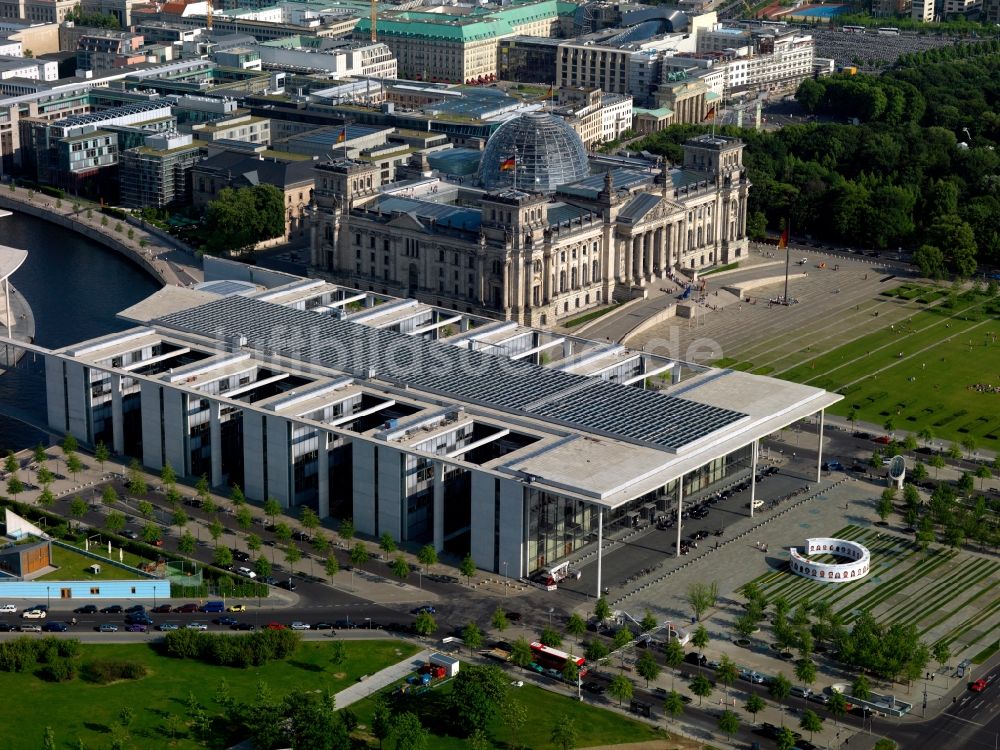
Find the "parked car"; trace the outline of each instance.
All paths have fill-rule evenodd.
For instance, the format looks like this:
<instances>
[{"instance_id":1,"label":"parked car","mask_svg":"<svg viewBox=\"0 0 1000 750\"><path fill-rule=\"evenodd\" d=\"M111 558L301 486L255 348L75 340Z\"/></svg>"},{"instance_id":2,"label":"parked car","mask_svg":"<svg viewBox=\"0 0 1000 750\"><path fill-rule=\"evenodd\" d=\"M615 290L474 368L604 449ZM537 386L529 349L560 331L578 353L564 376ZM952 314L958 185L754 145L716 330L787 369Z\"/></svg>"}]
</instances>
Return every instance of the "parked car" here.
<instances>
[{"instance_id":1,"label":"parked car","mask_svg":"<svg viewBox=\"0 0 1000 750\"><path fill-rule=\"evenodd\" d=\"M766 681L762 675L755 671L743 668L745 669L740 669L739 674L740 679L756 684L762 684Z\"/></svg>"},{"instance_id":2,"label":"parked car","mask_svg":"<svg viewBox=\"0 0 1000 750\"><path fill-rule=\"evenodd\" d=\"M811 693L811 689L801 686L797 685L793 685L790 689L790 695L804 699L808 699Z\"/></svg>"},{"instance_id":3,"label":"parked car","mask_svg":"<svg viewBox=\"0 0 1000 750\"><path fill-rule=\"evenodd\" d=\"M357 624L348 620L344 619L338 619L334 624L337 629L357 629Z\"/></svg>"},{"instance_id":4,"label":"parked car","mask_svg":"<svg viewBox=\"0 0 1000 750\"><path fill-rule=\"evenodd\" d=\"M110 605L101 609L100 612L104 614L119 614L123 612L123 609L121 605Z\"/></svg>"},{"instance_id":5,"label":"parked car","mask_svg":"<svg viewBox=\"0 0 1000 750\"><path fill-rule=\"evenodd\" d=\"M812 693L808 696L808 700L814 702L818 703L822 705L827 705L830 700L829 696L821 692L815 692L817 693Z\"/></svg>"},{"instance_id":6,"label":"parked car","mask_svg":"<svg viewBox=\"0 0 1000 750\"><path fill-rule=\"evenodd\" d=\"M285 625L275 622L271 622L266 625L266 628L272 630L284 630L289 629Z\"/></svg>"},{"instance_id":7,"label":"parked car","mask_svg":"<svg viewBox=\"0 0 1000 750\"><path fill-rule=\"evenodd\" d=\"M236 572L240 575L253 579L257 577L257 573L253 570L244 566L242 566L237 568Z\"/></svg>"},{"instance_id":8,"label":"parked car","mask_svg":"<svg viewBox=\"0 0 1000 750\"><path fill-rule=\"evenodd\" d=\"M431 605L421 605L411 610L411 614L418 615L426 612L427 613L432 615L436 614L436 608Z\"/></svg>"},{"instance_id":9,"label":"parked car","mask_svg":"<svg viewBox=\"0 0 1000 750\"><path fill-rule=\"evenodd\" d=\"M177 630L181 627L176 623L169 622L163 623L157 626L157 630L164 632Z\"/></svg>"},{"instance_id":10,"label":"parked car","mask_svg":"<svg viewBox=\"0 0 1000 750\"><path fill-rule=\"evenodd\" d=\"M126 616L125 621L126 625L138 624L147 625L153 625L153 620L144 612L135 612Z\"/></svg>"},{"instance_id":11,"label":"parked car","mask_svg":"<svg viewBox=\"0 0 1000 750\"><path fill-rule=\"evenodd\" d=\"M149 612L161 614L171 613L172 609L171 604L164 604L153 607Z\"/></svg>"},{"instance_id":12,"label":"parked car","mask_svg":"<svg viewBox=\"0 0 1000 750\"><path fill-rule=\"evenodd\" d=\"M228 612L238 613L247 612L246 604L233 604L235 605L230 605L227 609Z\"/></svg>"},{"instance_id":13,"label":"parked car","mask_svg":"<svg viewBox=\"0 0 1000 750\"><path fill-rule=\"evenodd\" d=\"M73 610L74 614L93 614L98 612L98 606L91 604L78 607Z\"/></svg>"},{"instance_id":14,"label":"parked car","mask_svg":"<svg viewBox=\"0 0 1000 750\"><path fill-rule=\"evenodd\" d=\"M598 695L605 693L605 686L602 684L595 681L588 681L582 685L584 690L593 694Z\"/></svg>"},{"instance_id":15,"label":"parked car","mask_svg":"<svg viewBox=\"0 0 1000 750\"><path fill-rule=\"evenodd\" d=\"M21 613L21 619L46 619L47 613L43 610L33 609L29 609Z\"/></svg>"},{"instance_id":16,"label":"parked car","mask_svg":"<svg viewBox=\"0 0 1000 750\"><path fill-rule=\"evenodd\" d=\"M104 633L109 633L118 632L119 628L117 624L111 623L103 623L98 627L98 631Z\"/></svg>"},{"instance_id":17,"label":"parked car","mask_svg":"<svg viewBox=\"0 0 1000 750\"><path fill-rule=\"evenodd\" d=\"M127 529L122 532L122 535L129 539L133 540L137 540L140 538L140 534L136 531L131 529Z\"/></svg>"},{"instance_id":18,"label":"parked car","mask_svg":"<svg viewBox=\"0 0 1000 750\"><path fill-rule=\"evenodd\" d=\"M309 624L299 621L293 621L290 626L292 630L307 630L311 629Z\"/></svg>"},{"instance_id":19,"label":"parked car","mask_svg":"<svg viewBox=\"0 0 1000 750\"><path fill-rule=\"evenodd\" d=\"M0 613L17 613L17 606L11 603L7 603L0 606Z\"/></svg>"},{"instance_id":20,"label":"parked car","mask_svg":"<svg viewBox=\"0 0 1000 750\"><path fill-rule=\"evenodd\" d=\"M185 625L185 629L189 629L205 631L208 630L208 624L201 622L192 622Z\"/></svg>"},{"instance_id":21,"label":"parked car","mask_svg":"<svg viewBox=\"0 0 1000 750\"><path fill-rule=\"evenodd\" d=\"M237 623L237 619L229 615L225 615L220 617L213 620L212 622L219 625L226 626L231 626Z\"/></svg>"},{"instance_id":22,"label":"parked car","mask_svg":"<svg viewBox=\"0 0 1000 750\"><path fill-rule=\"evenodd\" d=\"M332 623L326 622L319 622L312 625L312 630L332 630L334 627Z\"/></svg>"},{"instance_id":23,"label":"parked car","mask_svg":"<svg viewBox=\"0 0 1000 750\"><path fill-rule=\"evenodd\" d=\"M522 621L522 615L520 612L512 611L506 611L505 614L508 621L514 623Z\"/></svg>"},{"instance_id":24,"label":"parked car","mask_svg":"<svg viewBox=\"0 0 1000 750\"><path fill-rule=\"evenodd\" d=\"M145 606L141 604L137 604L129 607L123 611L127 614L132 614L134 613L145 612Z\"/></svg>"},{"instance_id":25,"label":"parked car","mask_svg":"<svg viewBox=\"0 0 1000 750\"><path fill-rule=\"evenodd\" d=\"M188 603L175 607L173 611L175 613L192 613L198 611L198 605L194 603Z\"/></svg>"},{"instance_id":26,"label":"parked car","mask_svg":"<svg viewBox=\"0 0 1000 750\"><path fill-rule=\"evenodd\" d=\"M243 622L238 622L231 626L231 629L241 631L252 631L256 629L253 623Z\"/></svg>"},{"instance_id":27,"label":"parked car","mask_svg":"<svg viewBox=\"0 0 1000 750\"><path fill-rule=\"evenodd\" d=\"M873 442L884 445L888 445L892 440L890 436L886 435L880 435L872 438Z\"/></svg>"},{"instance_id":28,"label":"parked car","mask_svg":"<svg viewBox=\"0 0 1000 750\"><path fill-rule=\"evenodd\" d=\"M249 561L251 558L250 554L245 551L234 548L231 550L233 557L233 559L242 562Z\"/></svg>"},{"instance_id":29,"label":"parked car","mask_svg":"<svg viewBox=\"0 0 1000 750\"><path fill-rule=\"evenodd\" d=\"M133 623L127 625L125 629L128 632L135 632L146 633L148 628L147 624L139 623Z\"/></svg>"},{"instance_id":30,"label":"parked car","mask_svg":"<svg viewBox=\"0 0 1000 750\"><path fill-rule=\"evenodd\" d=\"M277 587L292 591L296 590L296 584L289 579L283 579L277 583Z\"/></svg>"},{"instance_id":31,"label":"parked car","mask_svg":"<svg viewBox=\"0 0 1000 750\"><path fill-rule=\"evenodd\" d=\"M42 628L41 625L34 623L27 623L19 626L18 630L21 632L42 632Z\"/></svg>"},{"instance_id":32,"label":"parked car","mask_svg":"<svg viewBox=\"0 0 1000 750\"><path fill-rule=\"evenodd\" d=\"M844 469L842 463L838 460L830 460L822 464L822 470L827 471L843 471Z\"/></svg>"},{"instance_id":33,"label":"parked car","mask_svg":"<svg viewBox=\"0 0 1000 750\"><path fill-rule=\"evenodd\" d=\"M69 629L67 623L58 621L49 621L42 628L43 631L50 632L65 632Z\"/></svg>"}]
</instances>

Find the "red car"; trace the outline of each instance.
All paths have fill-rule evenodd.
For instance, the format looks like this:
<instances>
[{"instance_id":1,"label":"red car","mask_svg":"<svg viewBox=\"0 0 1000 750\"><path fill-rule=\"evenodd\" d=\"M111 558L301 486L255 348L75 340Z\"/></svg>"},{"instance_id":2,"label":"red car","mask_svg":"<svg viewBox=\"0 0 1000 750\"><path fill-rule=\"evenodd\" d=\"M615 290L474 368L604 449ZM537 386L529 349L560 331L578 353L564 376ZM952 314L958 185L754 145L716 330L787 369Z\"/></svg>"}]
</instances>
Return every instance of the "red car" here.
<instances>
[{"instance_id":1,"label":"red car","mask_svg":"<svg viewBox=\"0 0 1000 750\"><path fill-rule=\"evenodd\" d=\"M155 607L150 610L153 613L171 613L172 609L170 604L163 604Z\"/></svg>"},{"instance_id":2,"label":"red car","mask_svg":"<svg viewBox=\"0 0 1000 750\"><path fill-rule=\"evenodd\" d=\"M272 630L285 630L289 628L285 625L277 622L272 622L267 624L266 628Z\"/></svg>"},{"instance_id":3,"label":"red car","mask_svg":"<svg viewBox=\"0 0 1000 750\"><path fill-rule=\"evenodd\" d=\"M187 603L177 607L172 610L176 613L192 613L198 611L198 605L194 603Z\"/></svg>"},{"instance_id":4,"label":"red car","mask_svg":"<svg viewBox=\"0 0 1000 750\"><path fill-rule=\"evenodd\" d=\"M887 435L878 436L872 439L874 443L880 444L887 445L891 443L891 438Z\"/></svg>"},{"instance_id":5,"label":"red car","mask_svg":"<svg viewBox=\"0 0 1000 750\"><path fill-rule=\"evenodd\" d=\"M981 678L969 684L969 689L975 692L983 692L987 688L988 684L986 679Z\"/></svg>"}]
</instances>

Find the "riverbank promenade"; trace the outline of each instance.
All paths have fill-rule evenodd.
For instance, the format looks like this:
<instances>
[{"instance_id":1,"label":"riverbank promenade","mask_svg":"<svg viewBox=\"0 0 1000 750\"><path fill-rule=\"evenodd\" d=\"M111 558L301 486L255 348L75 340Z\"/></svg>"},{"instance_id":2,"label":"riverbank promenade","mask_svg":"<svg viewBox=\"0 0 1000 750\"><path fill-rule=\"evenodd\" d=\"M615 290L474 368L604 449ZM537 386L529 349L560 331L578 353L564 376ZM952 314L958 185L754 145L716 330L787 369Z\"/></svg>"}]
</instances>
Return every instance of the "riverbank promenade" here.
<instances>
[{"instance_id":1,"label":"riverbank promenade","mask_svg":"<svg viewBox=\"0 0 1000 750\"><path fill-rule=\"evenodd\" d=\"M165 285L187 286L203 280L200 260L194 252L137 224L106 215L98 207L70 198L58 199L29 189L8 184L0 187L0 207L25 213L64 226L129 257Z\"/></svg>"}]
</instances>

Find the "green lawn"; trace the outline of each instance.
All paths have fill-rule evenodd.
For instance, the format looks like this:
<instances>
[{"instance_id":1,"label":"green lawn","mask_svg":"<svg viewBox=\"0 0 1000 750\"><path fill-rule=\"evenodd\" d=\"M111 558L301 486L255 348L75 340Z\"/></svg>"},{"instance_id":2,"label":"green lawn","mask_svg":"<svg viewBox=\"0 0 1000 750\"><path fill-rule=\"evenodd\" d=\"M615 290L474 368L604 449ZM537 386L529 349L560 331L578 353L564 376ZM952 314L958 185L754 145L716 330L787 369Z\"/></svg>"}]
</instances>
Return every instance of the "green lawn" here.
<instances>
[{"instance_id":1,"label":"green lawn","mask_svg":"<svg viewBox=\"0 0 1000 750\"><path fill-rule=\"evenodd\" d=\"M186 737L172 744L163 731L166 717L172 713L185 720L190 693L212 714L220 712L212 697L224 678L234 699L246 701L253 698L258 680L263 680L278 698L294 689L329 689L335 693L359 678L413 655L418 649L402 641L346 641L348 660L336 668L329 662L329 643L305 642L290 660L248 669L220 667L158 655L149 645L82 645L81 665L96 658L123 659L142 662L150 670L144 679L101 686L88 683L78 677L69 683L51 684L32 674L0 673L0 683L7 698L6 710L0 710L3 730L0 734L0 750L24 750L41 747L42 729L49 725L55 730L58 748L76 748L81 738L88 748L106 748L110 740L110 729L123 705L131 706L134 712L129 748L172 748L192 750L206 746ZM212 747L226 747L222 736ZM16 695L16 711L10 701Z\"/></svg>"},{"instance_id":2,"label":"green lawn","mask_svg":"<svg viewBox=\"0 0 1000 750\"><path fill-rule=\"evenodd\" d=\"M139 576L121 567L101 562L90 557L53 544L51 548L53 564L59 569L38 578L37 580L65 581L72 580L124 580L141 578ZM143 562L137 556L126 553L124 563L137 566ZM89 571L89 567L96 563L102 566L101 572L95 575ZM116 556L118 548L113 548Z\"/></svg>"},{"instance_id":3,"label":"green lawn","mask_svg":"<svg viewBox=\"0 0 1000 750\"><path fill-rule=\"evenodd\" d=\"M644 741L665 737L664 733L659 729L563 695L526 684L520 688L511 688L511 695L522 703L526 709L527 719L517 738L522 747L542 749L552 747L549 734L557 721L573 720L578 731L579 746L583 747ZM450 690L450 684L409 698L405 709L415 711L434 735L429 747L435 750L468 750L468 739L456 736L449 724L449 711L447 700ZM512 737L509 728L498 718L488 726L488 733L497 748L509 747ZM374 701L366 700L352 707L362 725L370 726ZM377 747L377 742L373 740L370 747ZM512 678L518 675L511 671Z\"/></svg>"},{"instance_id":4,"label":"green lawn","mask_svg":"<svg viewBox=\"0 0 1000 750\"><path fill-rule=\"evenodd\" d=\"M960 442L971 437L981 448L1000 449L1000 393L981 393L969 388L980 383L1000 387L1000 320L983 314L982 307L954 315L954 310L938 309L915 313L908 320L870 334L779 374L783 378L837 391L845 395L845 399L831 410L844 417L853 411L857 419L881 425L891 418L896 429L917 433L928 427L936 438Z\"/></svg>"}]
</instances>

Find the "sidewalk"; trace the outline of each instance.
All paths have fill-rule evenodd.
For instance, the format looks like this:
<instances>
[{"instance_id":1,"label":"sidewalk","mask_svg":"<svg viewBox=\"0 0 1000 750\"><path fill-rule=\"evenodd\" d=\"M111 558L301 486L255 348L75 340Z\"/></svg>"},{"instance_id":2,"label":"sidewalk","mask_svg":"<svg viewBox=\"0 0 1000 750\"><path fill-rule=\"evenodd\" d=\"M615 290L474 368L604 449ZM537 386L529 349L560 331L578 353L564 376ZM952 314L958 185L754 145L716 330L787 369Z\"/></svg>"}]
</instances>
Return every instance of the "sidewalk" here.
<instances>
[{"instance_id":1,"label":"sidewalk","mask_svg":"<svg viewBox=\"0 0 1000 750\"><path fill-rule=\"evenodd\" d=\"M422 665L427 663L429 658L433 651L428 648L419 652L412 657L385 668L370 676L360 678L358 682L335 694L335 705L338 710L364 699L397 681L402 679L411 674Z\"/></svg>"}]
</instances>

